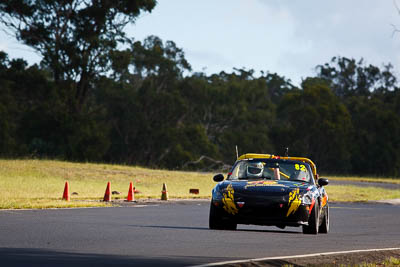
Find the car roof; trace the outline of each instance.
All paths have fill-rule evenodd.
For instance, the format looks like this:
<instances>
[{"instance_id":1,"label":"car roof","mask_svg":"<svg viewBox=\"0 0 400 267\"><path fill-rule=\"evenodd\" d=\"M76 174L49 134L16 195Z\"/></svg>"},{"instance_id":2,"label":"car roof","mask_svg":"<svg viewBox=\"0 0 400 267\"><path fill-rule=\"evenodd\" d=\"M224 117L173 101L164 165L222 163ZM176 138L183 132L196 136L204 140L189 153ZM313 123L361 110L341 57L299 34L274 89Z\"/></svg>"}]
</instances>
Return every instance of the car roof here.
<instances>
[{"instance_id":1,"label":"car roof","mask_svg":"<svg viewBox=\"0 0 400 267\"><path fill-rule=\"evenodd\" d=\"M309 164L312 170L314 177L316 177L317 173L316 167L315 163L311 160L307 158L303 157L288 157L278 156L270 154L262 154L250 153L246 153L248 154L244 154L239 157L238 156L238 160L249 159L258 159L256 158L263 159L282 159L287 160L300 161Z\"/></svg>"}]
</instances>

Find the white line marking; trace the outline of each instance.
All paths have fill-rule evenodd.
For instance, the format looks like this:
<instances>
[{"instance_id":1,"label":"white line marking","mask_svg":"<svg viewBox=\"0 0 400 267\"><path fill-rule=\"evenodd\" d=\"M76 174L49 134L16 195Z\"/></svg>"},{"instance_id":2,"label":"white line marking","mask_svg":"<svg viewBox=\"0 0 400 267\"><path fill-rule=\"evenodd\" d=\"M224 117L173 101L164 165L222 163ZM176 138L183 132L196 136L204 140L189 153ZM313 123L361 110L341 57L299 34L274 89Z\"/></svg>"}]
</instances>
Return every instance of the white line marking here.
<instances>
[{"instance_id":1,"label":"white line marking","mask_svg":"<svg viewBox=\"0 0 400 267\"><path fill-rule=\"evenodd\" d=\"M155 205L133 205L130 207L135 208L151 207L156 207L160 205L156 204L153 204Z\"/></svg>"},{"instance_id":2,"label":"white line marking","mask_svg":"<svg viewBox=\"0 0 400 267\"><path fill-rule=\"evenodd\" d=\"M352 253L369 252L387 251L396 250L400 250L400 248L387 248L383 249L377 249L357 250L347 251L329 252L310 254L299 255L289 256L285 256L279 257L281 256L274 257L258 258L242 260L238 260L221 262L212 263L190 266L193 267L202 267L215 266L219 266L229 264L245 263L250 262L264 261L273 260L281 260L288 259L303 258L310 257L325 256L339 254L348 254Z\"/></svg>"}]
</instances>

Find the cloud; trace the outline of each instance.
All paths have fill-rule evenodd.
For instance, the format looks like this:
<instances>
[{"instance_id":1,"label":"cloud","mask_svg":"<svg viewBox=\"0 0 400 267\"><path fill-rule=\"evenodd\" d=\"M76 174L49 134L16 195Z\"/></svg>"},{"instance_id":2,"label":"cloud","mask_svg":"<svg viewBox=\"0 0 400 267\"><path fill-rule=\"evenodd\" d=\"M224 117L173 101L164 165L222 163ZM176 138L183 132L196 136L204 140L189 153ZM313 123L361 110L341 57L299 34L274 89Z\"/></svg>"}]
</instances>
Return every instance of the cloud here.
<instances>
[{"instance_id":1,"label":"cloud","mask_svg":"<svg viewBox=\"0 0 400 267\"><path fill-rule=\"evenodd\" d=\"M343 56L357 59L364 58L367 63L379 66L383 63L392 63L396 68L400 68L400 59L398 53L400 46L400 32L392 37L393 28L390 24L400 25L400 17L392 1L360 0L338 0L332 1L310 0L293 0L289 1L273 0L213 0L193 1L170 0L159 1L152 13L143 13L133 26L127 28L127 34L140 41L150 35L157 35L165 41L172 40L186 52L186 56L194 71L201 71L205 66L208 74L231 70L235 67L274 72L298 82L303 78L313 74L313 68L317 65L327 63L333 56ZM13 40L1 37L2 45L12 57L25 56L29 53L12 44Z\"/></svg>"},{"instance_id":2,"label":"cloud","mask_svg":"<svg viewBox=\"0 0 400 267\"><path fill-rule=\"evenodd\" d=\"M0 51L7 51L8 49L9 42L7 40L8 37L7 36L4 32L0 31Z\"/></svg>"},{"instance_id":3,"label":"cloud","mask_svg":"<svg viewBox=\"0 0 400 267\"><path fill-rule=\"evenodd\" d=\"M259 1L267 6L272 6L279 10L284 10L294 22L292 35L287 38L291 40L289 48L283 46L277 69L288 69L285 73L289 73L293 77L302 77L313 74L312 70L316 65L325 63L335 56L343 56L357 59L364 58L369 63L379 66L390 61L396 66L400 66L400 61L394 56L395 46L399 47L398 41L389 38L391 33L390 22L396 20L400 21L400 17L395 10L392 2L386 1L359 0L353 1L300 1L296 0L289 2Z\"/></svg>"},{"instance_id":4,"label":"cloud","mask_svg":"<svg viewBox=\"0 0 400 267\"><path fill-rule=\"evenodd\" d=\"M208 74L217 73L223 70L228 71L232 71L232 69L227 69L227 66L234 66L234 63L230 59L225 57L219 53L216 53L212 51L206 50L195 50L185 49L185 56L189 62L196 62L196 66L192 66L193 72L204 72Z\"/></svg>"}]
</instances>

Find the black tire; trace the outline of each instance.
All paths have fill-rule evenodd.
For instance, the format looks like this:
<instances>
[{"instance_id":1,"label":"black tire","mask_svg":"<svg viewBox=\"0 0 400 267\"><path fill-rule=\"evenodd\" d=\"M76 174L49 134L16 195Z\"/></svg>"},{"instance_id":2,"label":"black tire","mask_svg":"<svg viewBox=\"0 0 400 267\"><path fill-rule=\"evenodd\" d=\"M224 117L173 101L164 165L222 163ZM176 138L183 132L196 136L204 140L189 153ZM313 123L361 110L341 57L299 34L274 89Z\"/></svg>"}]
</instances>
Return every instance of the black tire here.
<instances>
[{"instance_id":1,"label":"black tire","mask_svg":"<svg viewBox=\"0 0 400 267\"><path fill-rule=\"evenodd\" d=\"M306 234L318 234L319 222L319 206L317 200L312 210L309 218L308 225L303 225L303 233Z\"/></svg>"},{"instance_id":2,"label":"black tire","mask_svg":"<svg viewBox=\"0 0 400 267\"><path fill-rule=\"evenodd\" d=\"M237 228L237 224L226 219L222 219L219 211L218 208L214 206L211 200L209 219L209 229L220 230L236 230Z\"/></svg>"},{"instance_id":3,"label":"black tire","mask_svg":"<svg viewBox=\"0 0 400 267\"><path fill-rule=\"evenodd\" d=\"M229 221L225 221L224 228L226 230L237 230L237 223L236 223Z\"/></svg>"},{"instance_id":4,"label":"black tire","mask_svg":"<svg viewBox=\"0 0 400 267\"><path fill-rule=\"evenodd\" d=\"M210 206L209 223L209 229L222 230L222 221L218 213L218 212L217 208L213 205L212 200Z\"/></svg>"},{"instance_id":5,"label":"black tire","mask_svg":"<svg viewBox=\"0 0 400 267\"><path fill-rule=\"evenodd\" d=\"M324 216L321 224L319 228L319 233L327 234L329 231L329 207L327 203L325 207L324 206L325 213L324 211Z\"/></svg>"}]
</instances>

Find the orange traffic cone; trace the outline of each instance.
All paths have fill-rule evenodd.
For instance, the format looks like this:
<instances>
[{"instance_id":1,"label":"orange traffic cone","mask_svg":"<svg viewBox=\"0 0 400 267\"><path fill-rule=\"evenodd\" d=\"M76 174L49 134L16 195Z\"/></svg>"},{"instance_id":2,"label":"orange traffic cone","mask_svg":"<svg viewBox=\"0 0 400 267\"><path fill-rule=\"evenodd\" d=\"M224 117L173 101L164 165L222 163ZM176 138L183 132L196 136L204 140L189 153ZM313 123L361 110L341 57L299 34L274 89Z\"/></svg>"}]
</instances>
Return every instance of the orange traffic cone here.
<instances>
[{"instance_id":1,"label":"orange traffic cone","mask_svg":"<svg viewBox=\"0 0 400 267\"><path fill-rule=\"evenodd\" d=\"M168 200L168 193L167 188L165 183L163 183L162 193L161 196L161 200Z\"/></svg>"},{"instance_id":2,"label":"orange traffic cone","mask_svg":"<svg viewBox=\"0 0 400 267\"><path fill-rule=\"evenodd\" d=\"M133 201L135 200L134 195L133 183L131 181L130 184L128 194L127 201Z\"/></svg>"},{"instance_id":3,"label":"orange traffic cone","mask_svg":"<svg viewBox=\"0 0 400 267\"><path fill-rule=\"evenodd\" d=\"M69 188L69 184L67 180L65 183L65 185L62 199L68 201L70 201Z\"/></svg>"},{"instance_id":4,"label":"orange traffic cone","mask_svg":"<svg viewBox=\"0 0 400 267\"><path fill-rule=\"evenodd\" d=\"M111 191L110 186L111 188L110 182L108 182L107 186L103 200L104 201L108 202L111 201Z\"/></svg>"}]
</instances>

